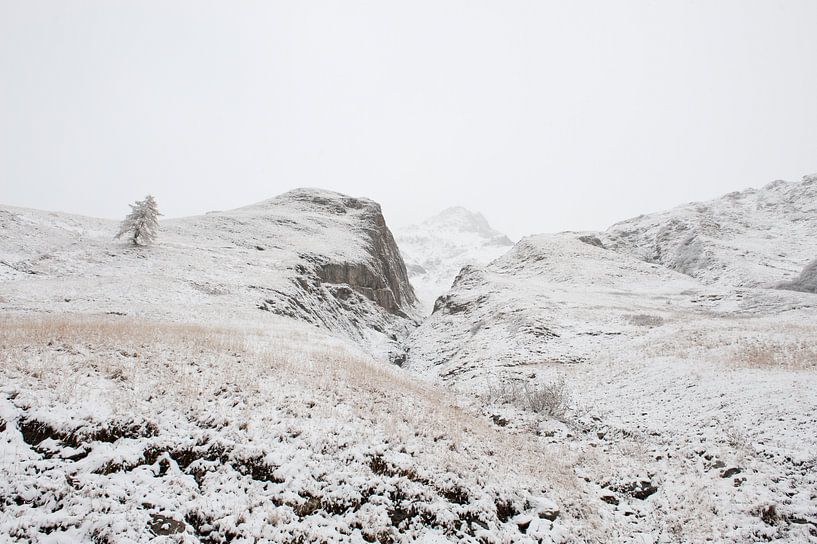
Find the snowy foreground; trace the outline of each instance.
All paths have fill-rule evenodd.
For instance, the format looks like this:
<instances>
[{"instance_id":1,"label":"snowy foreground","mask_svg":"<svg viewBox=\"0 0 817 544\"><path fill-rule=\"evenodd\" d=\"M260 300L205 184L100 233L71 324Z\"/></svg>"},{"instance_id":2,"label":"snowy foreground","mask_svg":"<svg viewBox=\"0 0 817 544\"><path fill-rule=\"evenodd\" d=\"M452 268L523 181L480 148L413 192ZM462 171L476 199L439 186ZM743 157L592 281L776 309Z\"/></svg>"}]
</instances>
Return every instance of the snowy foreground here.
<instances>
[{"instance_id":1,"label":"snowy foreground","mask_svg":"<svg viewBox=\"0 0 817 544\"><path fill-rule=\"evenodd\" d=\"M0 340L3 384L0 388L0 535L12 542L480 542L682 542L815 541L817 410L814 367L772 368L769 358L720 364L709 357L713 350L688 344L699 362L662 355L630 363L612 360L561 374L572 394L558 420L491 399L453 393L372 359L351 344L283 320L272 330L234 329L80 316L31 318L14 316L2 321ZM815 360L811 346L802 346L803 356Z\"/></svg>"},{"instance_id":2,"label":"snowy foreground","mask_svg":"<svg viewBox=\"0 0 817 544\"><path fill-rule=\"evenodd\" d=\"M253 332L75 316L68 318L5 318L0 329L3 384L0 393L0 502L0 534L13 541L66 542L165 542L250 542L260 539L276 542L565 541L602 535L577 494L576 477L560 456L515 433L507 433L460 405L443 390L418 382L400 371L368 358L352 346L283 321L277 329Z\"/></svg>"}]
</instances>

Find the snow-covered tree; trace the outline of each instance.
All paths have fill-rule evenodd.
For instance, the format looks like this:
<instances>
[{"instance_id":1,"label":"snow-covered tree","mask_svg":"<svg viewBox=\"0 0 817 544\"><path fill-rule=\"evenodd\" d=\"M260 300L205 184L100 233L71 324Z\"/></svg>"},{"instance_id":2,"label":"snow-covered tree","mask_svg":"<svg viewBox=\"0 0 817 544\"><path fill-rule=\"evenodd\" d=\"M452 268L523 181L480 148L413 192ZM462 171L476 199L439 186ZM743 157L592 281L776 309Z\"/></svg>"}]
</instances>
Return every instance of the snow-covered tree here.
<instances>
[{"instance_id":1,"label":"snow-covered tree","mask_svg":"<svg viewBox=\"0 0 817 544\"><path fill-rule=\"evenodd\" d=\"M136 202L130 205L132 210L123 221L119 231L115 238L119 238L127 234L134 245L147 245L155 241L158 236L159 225L158 220L159 213L156 200L152 195L147 195L144 200Z\"/></svg>"}]
</instances>

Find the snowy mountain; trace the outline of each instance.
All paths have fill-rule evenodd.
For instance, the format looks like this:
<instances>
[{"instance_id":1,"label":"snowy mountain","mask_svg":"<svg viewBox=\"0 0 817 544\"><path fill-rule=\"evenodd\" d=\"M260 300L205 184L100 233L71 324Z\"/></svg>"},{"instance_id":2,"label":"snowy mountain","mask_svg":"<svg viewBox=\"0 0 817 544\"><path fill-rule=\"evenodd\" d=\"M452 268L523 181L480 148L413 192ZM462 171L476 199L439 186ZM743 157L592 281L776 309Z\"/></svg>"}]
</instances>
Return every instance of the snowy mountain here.
<instances>
[{"instance_id":1,"label":"snowy mountain","mask_svg":"<svg viewBox=\"0 0 817 544\"><path fill-rule=\"evenodd\" d=\"M459 207L451 207L419 224L396 230L396 239L407 265L408 272L425 314L430 313L436 299L447 291L460 269L467 265L486 264L508 250L514 244L507 236L493 229L481 214Z\"/></svg>"},{"instance_id":2,"label":"snowy mountain","mask_svg":"<svg viewBox=\"0 0 817 544\"><path fill-rule=\"evenodd\" d=\"M817 257L813 240L817 239L817 174L796 183L775 181L762 188L730 193L712 201L687 204L664 212L640 216L614 225L600 236L605 246L635 255L649 262L658 263L701 280L707 284L734 286L772 286L781 281L794 279L808 263Z\"/></svg>"},{"instance_id":3,"label":"snowy mountain","mask_svg":"<svg viewBox=\"0 0 817 544\"><path fill-rule=\"evenodd\" d=\"M812 294L760 288L729 289L709 286L676 271L582 241L589 237L567 233L524 238L507 254L485 267L466 267L426 321L411 335L405 368L448 383L457 391L474 391L488 402L488 412L496 422L530 433L532 441L568 449L576 472L587 480L587 492L606 499L597 514L655 538L671 525L674 538L667 541L698 542L715 533L717 542L743 542L764 539L781 542L813 541L817 527L817 510L812 498L817 491L813 470L817 448L817 398L812 394L817 386L817 297ZM544 424L530 414L532 409L561 416L567 425ZM636 481L645 492L634 499L621 490L630 489Z\"/></svg>"},{"instance_id":4,"label":"snowy mountain","mask_svg":"<svg viewBox=\"0 0 817 544\"><path fill-rule=\"evenodd\" d=\"M664 312L673 295L698 288L698 283L684 275L582 242L574 234L528 236L516 244L510 252L484 267L466 266L457 277L451 290L437 301L433 313L411 337L407 367L460 383L508 372L527 376L541 368L587 361L596 354L609 349L611 342L620 343L622 335L643 333L643 328L628 323L626 315L630 314ZM620 312L610 312L610 307L622 307Z\"/></svg>"},{"instance_id":5,"label":"snowy mountain","mask_svg":"<svg viewBox=\"0 0 817 544\"><path fill-rule=\"evenodd\" d=\"M564 542L611 539L620 529L587 521L582 510L602 500L586 491L570 466L555 452L499 427L484 417L471 395L460 397L387 363L385 356L395 352L414 325L414 296L399 254L375 202L317 190L297 190L246 208L163 222L158 245L138 248L113 240L116 222L6 207L0 211L0 456L0 540L15 542L354 542Z\"/></svg>"},{"instance_id":6,"label":"snowy mountain","mask_svg":"<svg viewBox=\"0 0 817 544\"><path fill-rule=\"evenodd\" d=\"M607 504L597 514L627 526L650 542L749 541L804 542L817 540L817 481L814 476L817 446L817 398L812 394L817 386L817 297L813 293L814 265L805 266L817 255L815 177L798 184L774 183L759 191L749 191L620 223L604 233L567 233L526 237L489 265L465 267L430 315L409 338L405 368L485 399L487 412L497 423L531 433L531 440L568 450L576 471ZM549 413L566 425L545 424L530 413Z\"/></svg>"},{"instance_id":7,"label":"snowy mountain","mask_svg":"<svg viewBox=\"0 0 817 544\"><path fill-rule=\"evenodd\" d=\"M815 286L814 177L799 184L782 183L619 223L607 231L529 236L513 245L477 214L455 208L398 235L402 258L376 202L320 190L300 189L245 208L162 222L159 244L140 249L112 239L116 222L6 207L0 208L0 469L0 538L16 542L241 542L629 542L817 542L817 396L817 301ZM408 276L429 303L434 312L423 320Z\"/></svg>"},{"instance_id":8,"label":"snowy mountain","mask_svg":"<svg viewBox=\"0 0 817 544\"><path fill-rule=\"evenodd\" d=\"M6 207L0 207L0 311L109 313L175 320L258 322L267 313L294 318L354 340L378 353L395 352L399 340L414 326L416 300L399 252L377 203L316 189L298 189L261 203L234 210L162 222L160 244L142 248L111 240L118 229L115 222L62 214Z\"/></svg>"}]
</instances>

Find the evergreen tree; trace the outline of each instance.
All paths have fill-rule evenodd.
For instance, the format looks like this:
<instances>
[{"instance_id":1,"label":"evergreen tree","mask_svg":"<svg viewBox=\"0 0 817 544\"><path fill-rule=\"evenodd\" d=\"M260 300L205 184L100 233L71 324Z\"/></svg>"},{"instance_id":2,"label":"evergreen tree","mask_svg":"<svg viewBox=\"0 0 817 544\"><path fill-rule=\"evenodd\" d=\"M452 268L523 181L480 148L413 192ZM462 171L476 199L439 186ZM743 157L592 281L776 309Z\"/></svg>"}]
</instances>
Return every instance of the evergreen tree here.
<instances>
[{"instance_id":1,"label":"evergreen tree","mask_svg":"<svg viewBox=\"0 0 817 544\"><path fill-rule=\"evenodd\" d=\"M157 238L159 229L158 218L161 215L158 210L155 198L151 195L147 195L144 200L136 202L130 205L132 210L123 221L119 231L115 238L118 239L127 234L134 245L147 245L154 242Z\"/></svg>"}]
</instances>

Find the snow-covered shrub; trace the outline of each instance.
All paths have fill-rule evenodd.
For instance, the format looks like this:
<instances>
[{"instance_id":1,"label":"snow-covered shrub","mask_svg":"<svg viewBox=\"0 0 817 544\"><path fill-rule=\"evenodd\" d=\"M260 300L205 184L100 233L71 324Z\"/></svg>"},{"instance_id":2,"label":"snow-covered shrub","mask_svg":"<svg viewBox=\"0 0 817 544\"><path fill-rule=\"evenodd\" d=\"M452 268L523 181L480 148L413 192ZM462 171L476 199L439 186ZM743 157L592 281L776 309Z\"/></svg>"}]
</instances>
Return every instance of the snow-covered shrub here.
<instances>
[{"instance_id":1,"label":"snow-covered shrub","mask_svg":"<svg viewBox=\"0 0 817 544\"><path fill-rule=\"evenodd\" d=\"M652 327L661 326L664 322L663 318L657 315L643 314L625 315L625 320L629 323L635 326Z\"/></svg>"},{"instance_id":2,"label":"snow-covered shrub","mask_svg":"<svg viewBox=\"0 0 817 544\"><path fill-rule=\"evenodd\" d=\"M550 383L530 383L517 380L501 380L494 384L489 384L485 396L486 402L490 404L510 404L520 409L551 417L560 420L564 419L572 403L572 396L564 380L560 379Z\"/></svg>"},{"instance_id":3,"label":"snow-covered shrub","mask_svg":"<svg viewBox=\"0 0 817 544\"><path fill-rule=\"evenodd\" d=\"M130 205L132 211L123 221L115 238L118 239L127 234L134 245L147 245L154 242L158 236L159 225L158 220L159 213L156 200L152 195L147 195L144 200L136 202Z\"/></svg>"}]
</instances>

